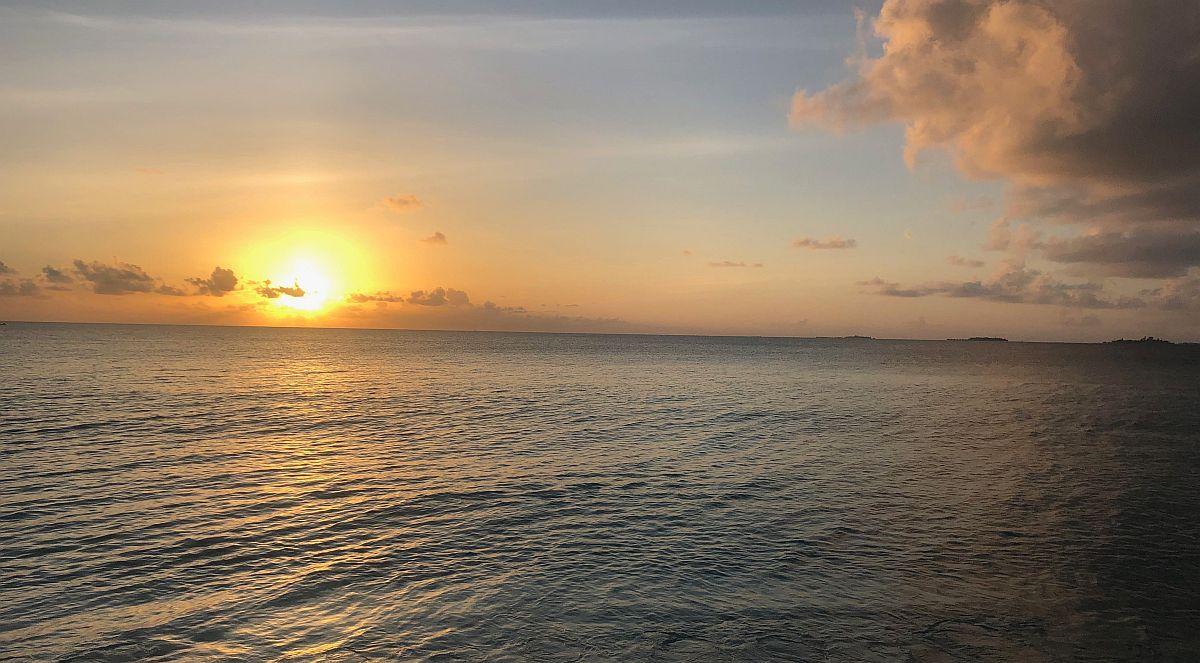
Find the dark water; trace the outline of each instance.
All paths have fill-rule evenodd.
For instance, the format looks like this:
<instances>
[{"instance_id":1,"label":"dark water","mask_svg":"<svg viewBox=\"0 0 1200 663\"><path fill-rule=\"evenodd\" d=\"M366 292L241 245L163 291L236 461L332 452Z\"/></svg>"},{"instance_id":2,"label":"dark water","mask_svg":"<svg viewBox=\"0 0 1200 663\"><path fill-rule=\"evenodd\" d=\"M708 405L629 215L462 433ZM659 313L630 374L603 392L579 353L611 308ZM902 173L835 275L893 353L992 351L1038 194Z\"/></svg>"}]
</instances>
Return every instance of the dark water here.
<instances>
[{"instance_id":1,"label":"dark water","mask_svg":"<svg viewBox=\"0 0 1200 663\"><path fill-rule=\"evenodd\" d=\"M1196 660L1200 655L1200 355L1196 349L1048 345L45 325L0 326L0 658L42 660L361 660L365 659L942 661L947 660Z\"/></svg>"}]
</instances>

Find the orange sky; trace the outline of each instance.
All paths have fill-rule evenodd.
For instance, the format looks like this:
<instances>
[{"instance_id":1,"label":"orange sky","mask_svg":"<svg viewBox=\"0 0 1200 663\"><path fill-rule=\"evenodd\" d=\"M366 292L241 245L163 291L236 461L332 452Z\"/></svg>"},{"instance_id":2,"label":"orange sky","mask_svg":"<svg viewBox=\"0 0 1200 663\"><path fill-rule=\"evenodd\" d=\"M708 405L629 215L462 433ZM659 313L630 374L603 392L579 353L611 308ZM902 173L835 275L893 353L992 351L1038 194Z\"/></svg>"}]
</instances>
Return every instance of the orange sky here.
<instances>
[{"instance_id":1,"label":"orange sky","mask_svg":"<svg viewBox=\"0 0 1200 663\"><path fill-rule=\"evenodd\" d=\"M1140 30L1154 31L1167 43L1178 35L1148 18L1115 43L1107 30L1132 20L1117 9L988 2L946 24L931 0L890 0L856 21L851 5L833 0L802 8L703 10L668 2L656 12L529 9L509 13L363 14L333 3L300 13L270 2L252 14L226 4L190 10L0 8L0 56L11 65L0 73L0 319L32 320L791 335L869 335L930 338L976 335L1052 340L1093 340L1149 334L1200 341L1200 236L1196 231L1194 126L1183 120L1196 102L1197 67L1166 52L1149 57ZM1142 108L1127 91L1162 116L1142 144L1121 142Z\"/></svg>"}]
</instances>

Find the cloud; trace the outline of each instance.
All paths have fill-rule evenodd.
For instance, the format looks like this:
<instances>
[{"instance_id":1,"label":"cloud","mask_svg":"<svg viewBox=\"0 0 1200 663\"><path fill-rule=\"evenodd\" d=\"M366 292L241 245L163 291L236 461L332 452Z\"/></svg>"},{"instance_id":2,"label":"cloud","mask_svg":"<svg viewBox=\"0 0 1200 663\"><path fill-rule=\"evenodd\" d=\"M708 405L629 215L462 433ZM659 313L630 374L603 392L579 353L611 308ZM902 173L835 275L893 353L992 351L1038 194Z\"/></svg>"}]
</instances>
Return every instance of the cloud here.
<instances>
[{"instance_id":1,"label":"cloud","mask_svg":"<svg viewBox=\"0 0 1200 663\"><path fill-rule=\"evenodd\" d=\"M424 306L460 306L469 305L469 297L464 291L439 287L430 291L420 290L413 291L406 300L407 303Z\"/></svg>"},{"instance_id":2,"label":"cloud","mask_svg":"<svg viewBox=\"0 0 1200 663\"><path fill-rule=\"evenodd\" d=\"M807 237L798 238L792 241L791 246L794 248L803 248L813 250L830 250L851 249L857 247L857 241L854 239L844 239L838 236L832 236L824 240Z\"/></svg>"},{"instance_id":3,"label":"cloud","mask_svg":"<svg viewBox=\"0 0 1200 663\"><path fill-rule=\"evenodd\" d=\"M155 293L171 295L183 294L176 289L159 284L157 279L149 275L139 266L126 263L117 263L110 265L94 261L87 263L78 259L73 262L75 273L85 281L91 283L94 294L121 295L135 293Z\"/></svg>"},{"instance_id":4,"label":"cloud","mask_svg":"<svg viewBox=\"0 0 1200 663\"><path fill-rule=\"evenodd\" d=\"M163 284L159 284L153 291L154 293L168 296L181 297L187 296L186 292L176 287Z\"/></svg>"},{"instance_id":5,"label":"cloud","mask_svg":"<svg viewBox=\"0 0 1200 663\"><path fill-rule=\"evenodd\" d=\"M710 267L721 268L759 268L764 267L764 263L748 263L741 261L735 261L725 260L723 261L714 261L708 263Z\"/></svg>"},{"instance_id":6,"label":"cloud","mask_svg":"<svg viewBox=\"0 0 1200 663\"><path fill-rule=\"evenodd\" d=\"M1061 263L1084 264L1101 273L1129 277L1171 277L1184 275L1191 265L1200 264L1200 232L1179 232L1156 229L1140 229L1130 232L1097 232L1066 239L1049 238L1043 245L1043 256L1049 260Z\"/></svg>"},{"instance_id":7,"label":"cloud","mask_svg":"<svg viewBox=\"0 0 1200 663\"><path fill-rule=\"evenodd\" d=\"M1066 307L1096 309L1130 309L1146 307L1146 302L1140 298L1108 296L1100 284L1090 282L1078 283L1066 283L1036 269L1030 269L1019 263L1007 262L990 279L961 282L939 282L908 286L886 281L877 277L868 281L859 281L856 285L873 288L878 295L911 298L938 295L959 298L975 298L998 302L1056 305Z\"/></svg>"},{"instance_id":8,"label":"cloud","mask_svg":"<svg viewBox=\"0 0 1200 663\"><path fill-rule=\"evenodd\" d=\"M6 275L17 274L16 270L12 268L7 265L2 261L0 261L0 275Z\"/></svg>"},{"instance_id":9,"label":"cloud","mask_svg":"<svg viewBox=\"0 0 1200 663\"><path fill-rule=\"evenodd\" d=\"M39 286L33 281L29 279L7 279L0 282L0 296L35 296L39 294L40 290Z\"/></svg>"},{"instance_id":10,"label":"cloud","mask_svg":"<svg viewBox=\"0 0 1200 663\"><path fill-rule=\"evenodd\" d=\"M1154 3L1071 0L886 0L873 26L884 45L881 56L852 58L853 77L817 93L802 91L794 96L789 118L796 127L817 125L837 131L891 121L905 125L905 159L911 166L923 150L940 149L949 152L967 177L1000 179L1010 183L1010 217L1053 220L1111 233L1105 240L1084 239L1069 250L1056 246L1050 258L1118 256L1110 273L1171 274L1200 263L1200 257L1190 252L1138 253L1148 245L1143 224L1155 226L1156 241L1172 233L1187 241L1200 217L1200 76L1200 8L1194 0L1160 0Z\"/></svg>"},{"instance_id":11,"label":"cloud","mask_svg":"<svg viewBox=\"0 0 1200 663\"><path fill-rule=\"evenodd\" d=\"M963 267L976 268L982 267L986 264L983 260L965 258L957 255L952 255L948 257L947 261L950 265Z\"/></svg>"},{"instance_id":12,"label":"cloud","mask_svg":"<svg viewBox=\"0 0 1200 663\"><path fill-rule=\"evenodd\" d=\"M446 236L441 232L439 231L428 237L421 239L420 241L431 244L440 245L444 245L448 243Z\"/></svg>"},{"instance_id":13,"label":"cloud","mask_svg":"<svg viewBox=\"0 0 1200 663\"><path fill-rule=\"evenodd\" d=\"M683 249L681 253L684 257L689 257L693 255L693 252L689 249Z\"/></svg>"},{"instance_id":14,"label":"cloud","mask_svg":"<svg viewBox=\"0 0 1200 663\"><path fill-rule=\"evenodd\" d=\"M988 239L983 248L990 251L1009 251L1019 255L1023 255L1043 245L1041 233L1026 223L1019 223L1014 230L1011 220L1002 217L996 220L989 228Z\"/></svg>"},{"instance_id":15,"label":"cloud","mask_svg":"<svg viewBox=\"0 0 1200 663\"><path fill-rule=\"evenodd\" d=\"M1141 291L1142 296L1150 300L1155 306L1168 310L1181 310L1200 311L1200 270L1193 270L1192 274L1180 278L1167 280L1160 287Z\"/></svg>"},{"instance_id":16,"label":"cloud","mask_svg":"<svg viewBox=\"0 0 1200 663\"><path fill-rule=\"evenodd\" d=\"M404 295L387 291L378 291L372 294L364 293L353 293L347 296L346 302L358 304L374 302L391 303L403 303L407 299Z\"/></svg>"},{"instance_id":17,"label":"cloud","mask_svg":"<svg viewBox=\"0 0 1200 663\"><path fill-rule=\"evenodd\" d=\"M237 288L238 279L233 270L216 266L208 278L187 278L187 282L196 287L198 294L221 297Z\"/></svg>"},{"instance_id":18,"label":"cloud","mask_svg":"<svg viewBox=\"0 0 1200 663\"><path fill-rule=\"evenodd\" d=\"M73 283L73 279L63 270L47 265L41 270L44 279L51 284L62 285Z\"/></svg>"},{"instance_id":19,"label":"cloud","mask_svg":"<svg viewBox=\"0 0 1200 663\"><path fill-rule=\"evenodd\" d=\"M272 282L268 279L255 287L255 292L261 296L268 299L276 299L284 295L295 298L299 298L305 296L305 292L296 282L291 286L272 286Z\"/></svg>"},{"instance_id":20,"label":"cloud","mask_svg":"<svg viewBox=\"0 0 1200 663\"><path fill-rule=\"evenodd\" d=\"M381 201L381 205L387 210L397 213L404 213L414 211L421 208L423 204L414 194L407 194L401 195L386 197Z\"/></svg>"}]
</instances>

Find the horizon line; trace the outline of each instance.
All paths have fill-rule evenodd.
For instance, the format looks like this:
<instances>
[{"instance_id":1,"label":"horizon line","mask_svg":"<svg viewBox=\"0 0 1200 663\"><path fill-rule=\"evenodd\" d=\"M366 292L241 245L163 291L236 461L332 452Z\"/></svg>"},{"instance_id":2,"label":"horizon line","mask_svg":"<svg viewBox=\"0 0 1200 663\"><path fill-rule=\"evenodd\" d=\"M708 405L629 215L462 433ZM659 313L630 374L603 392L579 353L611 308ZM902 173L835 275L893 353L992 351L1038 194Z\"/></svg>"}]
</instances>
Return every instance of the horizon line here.
<instances>
[{"instance_id":1,"label":"horizon line","mask_svg":"<svg viewBox=\"0 0 1200 663\"><path fill-rule=\"evenodd\" d=\"M373 331L502 334L525 334L589 336L644 336L655 337L817 340L897 341L918 342L999 342L1033 344L1079 345L1103 345L1116 340L1138 340L1134 339L1111 339L1107 341L1056 341L1013 339L1005 337L978 336L958 338L879 337L855 334L835 336L803 336L760 334L718 334L651 332L611 332L474 329L427 329L391 327L353 327L290 325L225 324L215 323L131 322L20 320L10 320L0 322L35 325L71 325L152 326L242 329L280 329L326 331ZM1200 342L1161 339L1173 345L1200 345Z\"/></svg>"}]
</instances>

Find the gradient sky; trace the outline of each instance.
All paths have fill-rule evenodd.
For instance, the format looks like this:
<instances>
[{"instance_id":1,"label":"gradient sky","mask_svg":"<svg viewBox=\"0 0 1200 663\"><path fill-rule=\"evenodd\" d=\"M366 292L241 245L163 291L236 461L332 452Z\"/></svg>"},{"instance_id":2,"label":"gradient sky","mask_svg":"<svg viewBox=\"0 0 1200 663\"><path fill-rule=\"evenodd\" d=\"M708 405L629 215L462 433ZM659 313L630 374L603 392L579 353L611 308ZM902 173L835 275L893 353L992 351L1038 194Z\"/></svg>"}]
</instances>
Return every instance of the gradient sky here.
<instances>
[{"instance_id":1,"label":"gradient sky","mask_svg":"<svg viewBox=\"0 0 1200 663\"><path fill-rule=\"evenodd\" d=\"M559 2L0 3L0 319L36 320L792 335L868 335L925 338L978 335L1047 340L1094 340L1149 334L1200 341L1200 130L1200 4L1184 0L1149 5L1041 0L891 0L875 3L821 2Z\"/></svg>"}]
</instances>

